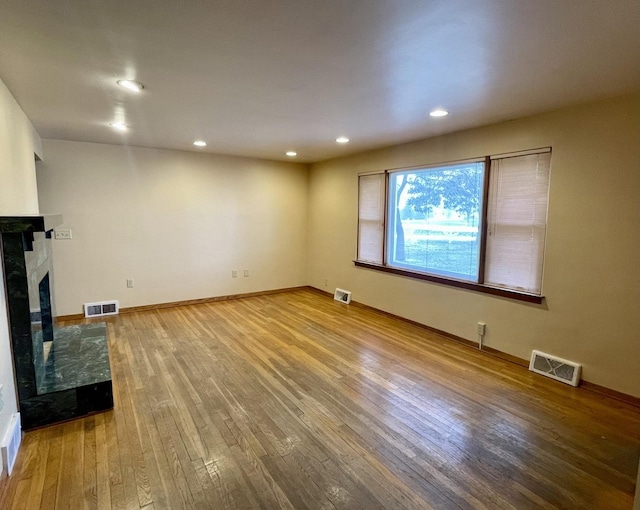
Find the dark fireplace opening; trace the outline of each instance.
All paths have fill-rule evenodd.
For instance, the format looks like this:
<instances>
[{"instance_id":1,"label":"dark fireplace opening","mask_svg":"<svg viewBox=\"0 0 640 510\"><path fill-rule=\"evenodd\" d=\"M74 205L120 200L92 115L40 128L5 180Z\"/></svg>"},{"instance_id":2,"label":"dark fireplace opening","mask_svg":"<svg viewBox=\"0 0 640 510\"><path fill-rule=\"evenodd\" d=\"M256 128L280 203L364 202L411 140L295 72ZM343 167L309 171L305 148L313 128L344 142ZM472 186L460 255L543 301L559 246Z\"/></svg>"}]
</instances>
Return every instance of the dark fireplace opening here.
<instances>
[{"instance_id":1,"label":"dark fireplace opening","mask_svg":"<svg viewBox=\"0 0 640 510\"><path fill-rule=\"evenodd\" d=\"M42 342L53 341L54 337L53 318L51 303L50 282L49 273L47 272L40 282L39 288L40 313L42 329Z\"/></svg>"}]
</instances>

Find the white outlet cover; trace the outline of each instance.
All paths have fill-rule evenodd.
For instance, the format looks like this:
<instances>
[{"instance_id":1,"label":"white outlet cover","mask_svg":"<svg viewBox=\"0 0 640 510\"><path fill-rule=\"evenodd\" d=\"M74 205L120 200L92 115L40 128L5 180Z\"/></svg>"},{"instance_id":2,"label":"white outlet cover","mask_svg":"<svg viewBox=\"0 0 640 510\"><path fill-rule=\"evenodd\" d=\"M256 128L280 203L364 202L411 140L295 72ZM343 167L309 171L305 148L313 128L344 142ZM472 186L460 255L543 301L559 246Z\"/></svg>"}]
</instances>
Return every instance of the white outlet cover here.
<instances>
[{"instance_id":1,"label":"white outlet cover","mask_svg":"<svg viewBox=\"0 0 640 510\"><path fill-rule=\"evenodd\" d=\"M72 239L72 231L69 229L57 229L53 232L55 232L55 239L62 240Z\"/></svg>"}]
</instances>

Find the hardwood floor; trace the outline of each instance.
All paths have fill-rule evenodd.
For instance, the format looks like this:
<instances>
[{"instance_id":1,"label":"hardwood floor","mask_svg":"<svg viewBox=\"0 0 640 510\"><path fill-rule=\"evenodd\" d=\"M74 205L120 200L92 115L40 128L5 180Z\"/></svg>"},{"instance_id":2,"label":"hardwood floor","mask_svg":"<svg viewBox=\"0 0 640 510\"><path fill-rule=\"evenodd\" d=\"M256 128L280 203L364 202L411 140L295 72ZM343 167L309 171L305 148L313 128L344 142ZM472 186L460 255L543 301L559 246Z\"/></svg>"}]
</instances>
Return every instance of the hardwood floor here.
<instances>
[{"instance_id":1,"label":"hardwood floor","mask_svg":"<svg viewBox=\"0 0 640 510\"><path fill-rule=\"evenodd\" d=\"M396 509L459 508L520 509L540 508L631 509L640 449L640 408L534 375L523 368L440 337L424 329L363 308L343 305L308 289L273 295L122 315L107 319L116 403L113 411L26 433L16 467L0 498L0 509L50 509L113 508L136 509Z\"/></svg>"}]
</instances>

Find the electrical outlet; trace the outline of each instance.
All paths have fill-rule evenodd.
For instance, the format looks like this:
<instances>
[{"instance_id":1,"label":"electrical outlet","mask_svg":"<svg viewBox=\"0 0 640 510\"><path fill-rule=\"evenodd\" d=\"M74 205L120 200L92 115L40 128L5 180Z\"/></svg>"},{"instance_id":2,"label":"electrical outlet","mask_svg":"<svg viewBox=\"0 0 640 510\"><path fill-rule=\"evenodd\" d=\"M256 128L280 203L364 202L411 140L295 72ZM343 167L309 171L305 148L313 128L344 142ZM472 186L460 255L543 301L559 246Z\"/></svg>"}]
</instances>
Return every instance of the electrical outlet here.
<instances>
[{"instance_id":1,"label":"electrical outlet","mask_svg":"<svg viewBox=\"0 0 640 510\"><path fill-rule=\"evenodd\" d=\"M486 328L486 324L482 322L478 322L477 325L477 334L482 336L485 335Z\"/></svg>"},{"instance_id":2,"label":"electrical outlet","mask_svg":"<svg viewBox=\"0 0 640 510\"><path fill-rule=\"evenodd\" d=\"M231 271L232 278L237 278L238 274L237 270L232 270L232 273Z\"/></svg>"},{"instance_id":3,"label":"electrical outlet","mask_svg":"<svg viewBox=\"0 0 640 510\"><path fill-rule=\"evenodd\" d=\"M249 270L245 269L244 272L244 277L249 277Z\"/></svg>"},{"instance_id":4,"label":"electrical outlet","mask_svg":"<svg viewBox=\"0 0 640 510\"><path fill-rule=\"evenodd\" d=\"M327 287L328 285L328 279L324 279L324 286Z\"/></svg>"},{"instance_id":5,"label":"electrical outlet","mask_svg":"<svg viewBox=\"0 0 640 510\"><path fill-rule=\"evenodd\" d=\"M134 288L134 279L130 278L131 279L127 279L126 282L127 288Z\"/></svg>"},{"instance_id":6,"label":"electrical outlet","mask_svg":"<svg viewBox=\"0 0 640 510\"><path fill-rule=\"evenodd\" d=\"M60 240L67 240L72 239L72 233L71 229L56 229L54 230L55 234L55 239Z\"/></svg>"}]
</instances>

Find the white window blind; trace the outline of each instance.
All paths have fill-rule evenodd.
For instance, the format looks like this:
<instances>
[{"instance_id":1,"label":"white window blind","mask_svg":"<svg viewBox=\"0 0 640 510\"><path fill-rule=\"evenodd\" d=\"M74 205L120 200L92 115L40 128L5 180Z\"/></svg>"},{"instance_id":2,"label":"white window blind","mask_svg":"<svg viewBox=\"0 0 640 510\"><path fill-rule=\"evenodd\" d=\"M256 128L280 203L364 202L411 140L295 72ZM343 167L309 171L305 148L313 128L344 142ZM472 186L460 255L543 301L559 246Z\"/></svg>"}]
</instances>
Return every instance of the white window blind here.
<instances>
[{"instance_id":1,"label":"white window blind","mask_svg":"<svg viewBox=\"0 0 640 510\"><path fill-rule=\"evenodd\" d=\"M541 294L544 247L546 234L547 210L550 170L550 152L496 159L492 161L489 194L485 275L485 285L516 290L537 295Z\"/></svg>"},{"instance_id":2,"label":"white window blind","mask_svg":"<svg viewBox=\"0 0 640 510\"><path fill-rule=\"evenodd\" d=\"M383 264L384 222L385 184L385 174L379 174L359 175L358 245L357 260L369 262Z\"/></svg>"}]
</instances>

